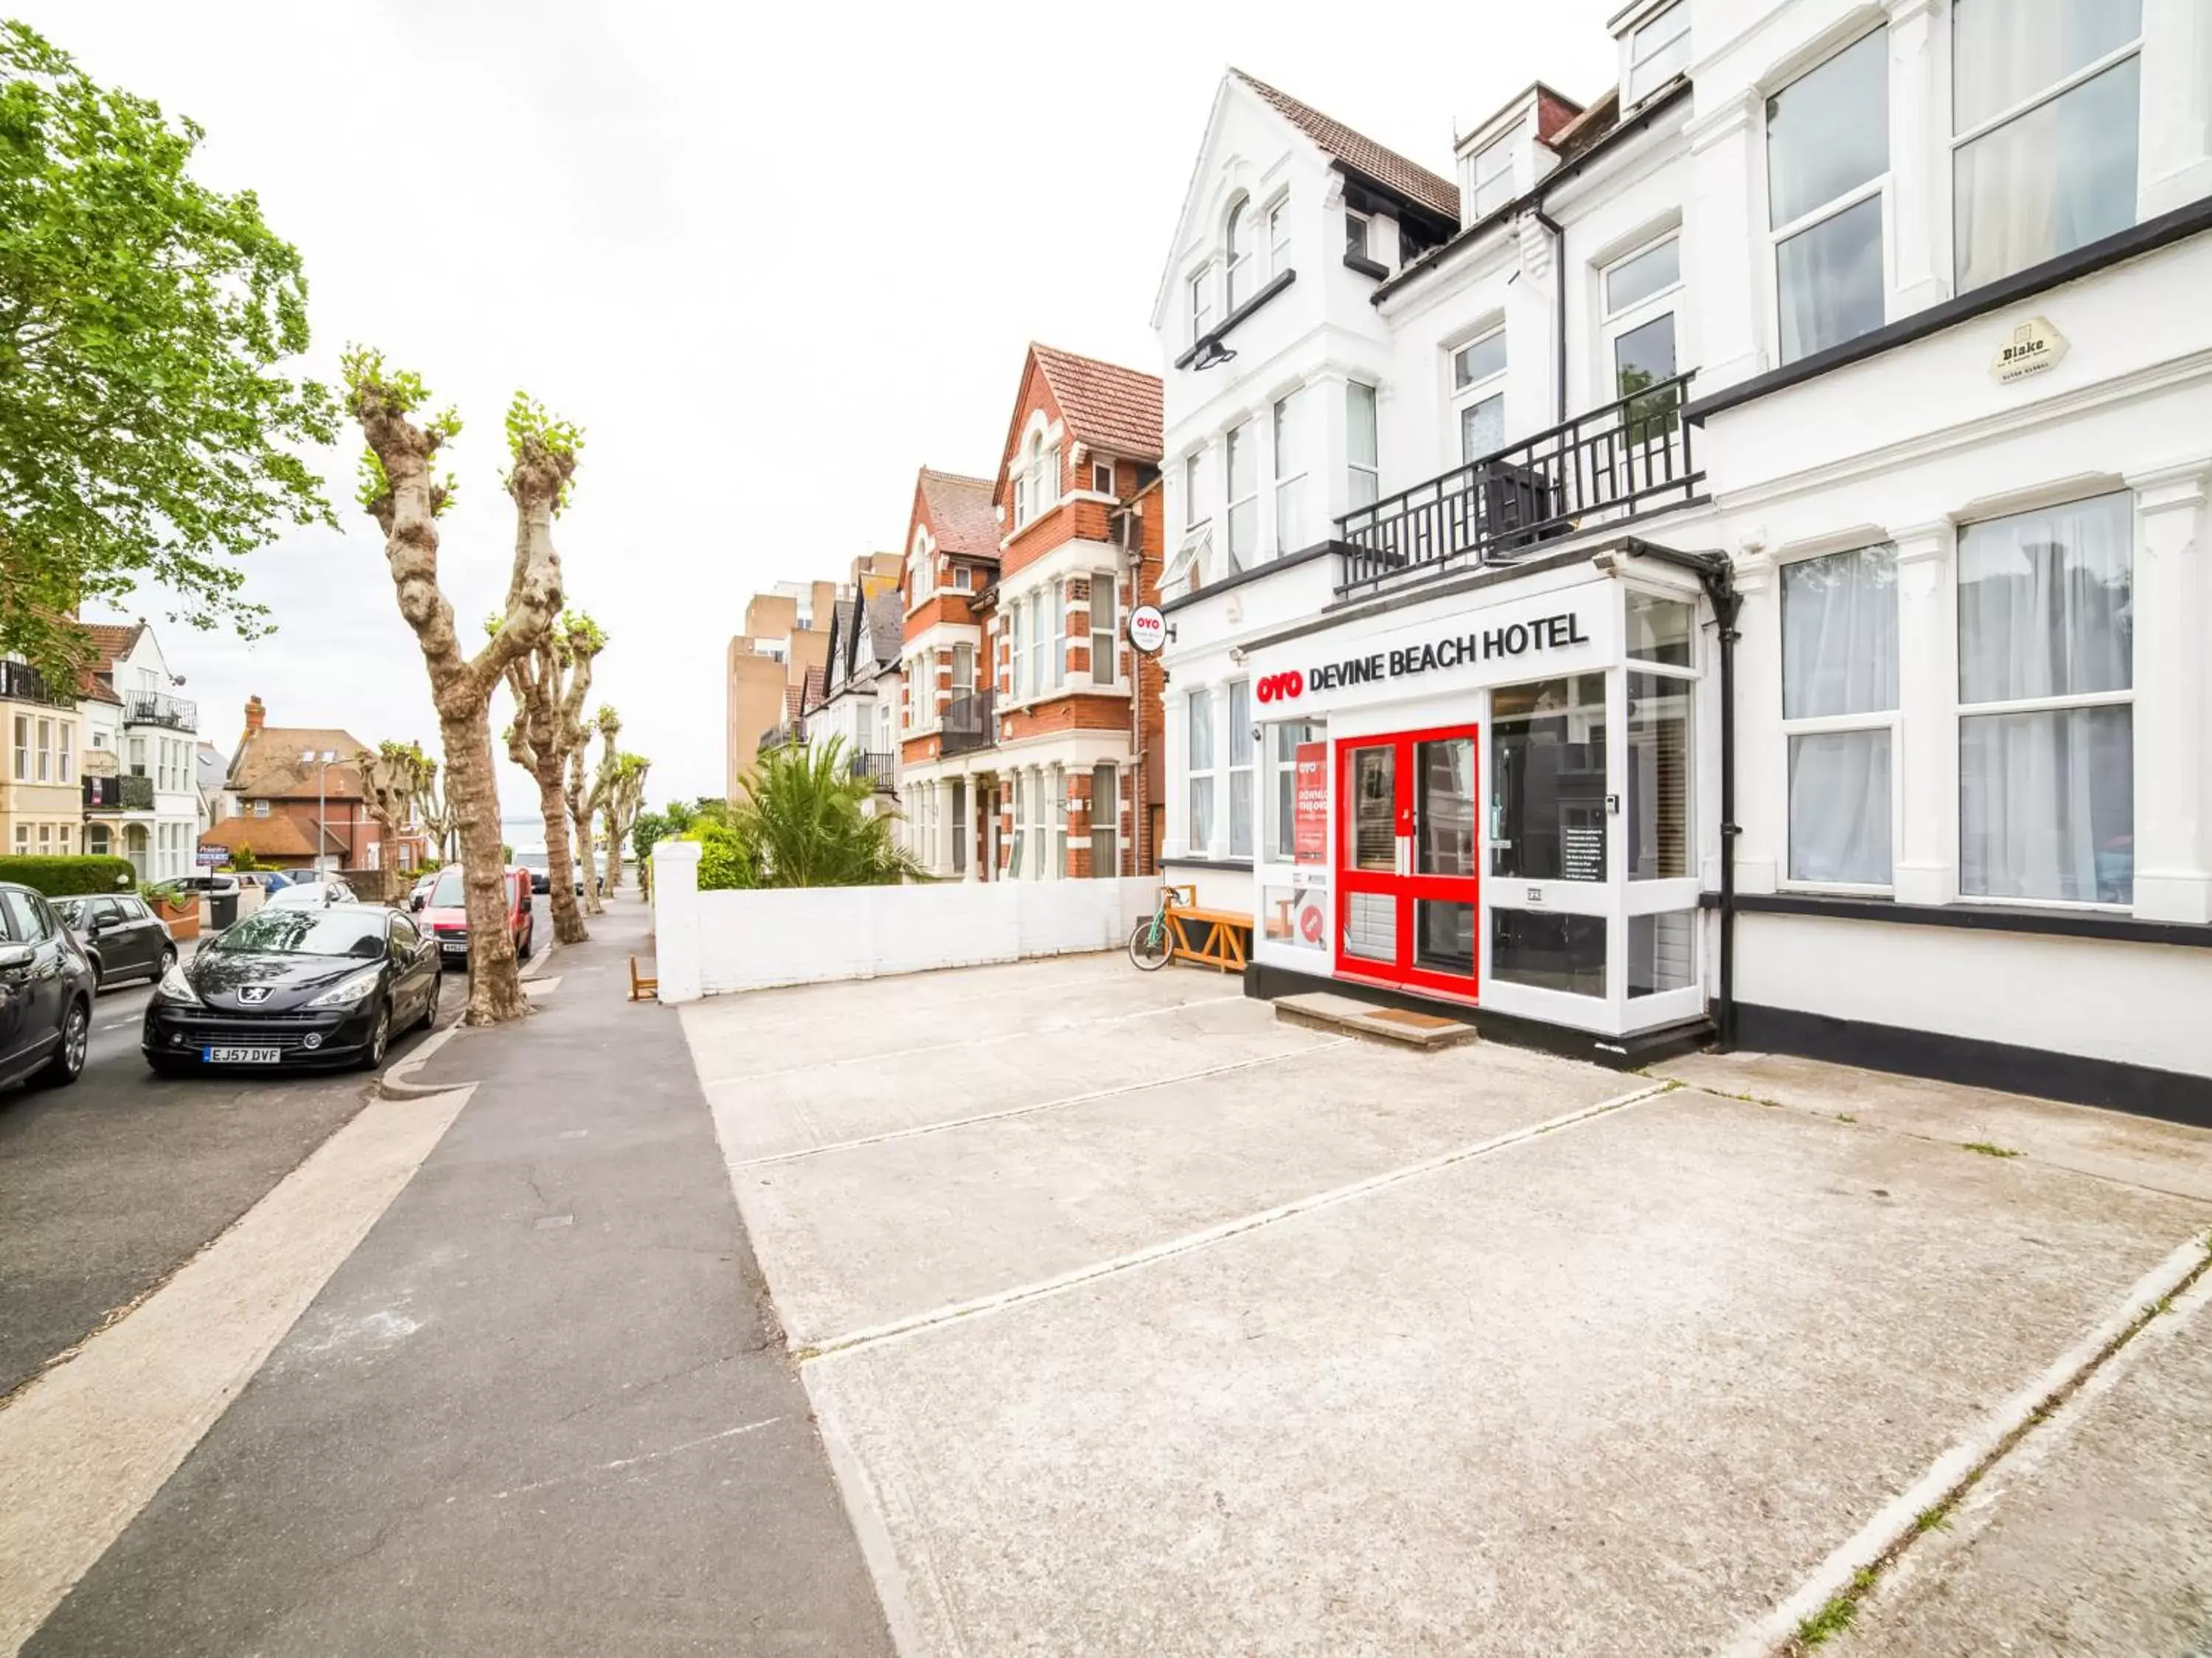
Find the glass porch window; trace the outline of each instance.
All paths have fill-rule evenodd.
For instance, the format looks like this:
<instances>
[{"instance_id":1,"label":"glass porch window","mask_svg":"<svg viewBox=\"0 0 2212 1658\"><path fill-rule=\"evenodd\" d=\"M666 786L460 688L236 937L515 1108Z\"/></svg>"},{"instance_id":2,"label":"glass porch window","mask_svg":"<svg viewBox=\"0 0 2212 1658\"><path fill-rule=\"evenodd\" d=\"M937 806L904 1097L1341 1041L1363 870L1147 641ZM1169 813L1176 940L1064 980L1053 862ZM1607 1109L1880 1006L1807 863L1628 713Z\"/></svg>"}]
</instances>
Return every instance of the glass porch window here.
<instances>
[{"instance_id":1,"label":"glass porch window","mask_svg":"<svg viewBox=\"0 0 2212 1658\"><path fill-rule=\"evenodd\" d=\"M1599 881L1606 879L1607 732L1605 675L1592 674L1498 688L1492 693L1491 748L1490 874L1511 879Z\"/></svg>"}]
</instances>

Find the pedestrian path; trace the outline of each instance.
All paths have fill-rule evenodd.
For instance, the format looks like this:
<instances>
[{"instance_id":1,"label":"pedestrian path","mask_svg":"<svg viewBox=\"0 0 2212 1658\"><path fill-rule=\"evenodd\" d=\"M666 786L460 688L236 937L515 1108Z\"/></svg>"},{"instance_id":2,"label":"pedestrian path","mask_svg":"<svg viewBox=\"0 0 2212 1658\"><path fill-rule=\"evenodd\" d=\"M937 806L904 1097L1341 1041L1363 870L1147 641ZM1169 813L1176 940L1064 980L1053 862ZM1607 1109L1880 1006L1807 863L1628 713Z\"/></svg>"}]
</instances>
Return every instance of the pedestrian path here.
<instances>
[{"instance_id":1,"label":"pedestrian path","mask_svg":"<svg viewBox=\"0 0 2212 1658\"><path fill-rule=\"evenodd\" d=\"M628 955L646 949L644 909L625 898L546 969L560 983L525 1026L458 1037L416 1081L474 1081L474 1093L416 1175L288 1332L245 1390L23 1650L33 1655L312 1653L385 1658L392 1654L817 1653L857 1658L890 1651L884 1621L738 1216L707 1110L673 1012L626 1001Z\"/></svg>"}]
</instances>

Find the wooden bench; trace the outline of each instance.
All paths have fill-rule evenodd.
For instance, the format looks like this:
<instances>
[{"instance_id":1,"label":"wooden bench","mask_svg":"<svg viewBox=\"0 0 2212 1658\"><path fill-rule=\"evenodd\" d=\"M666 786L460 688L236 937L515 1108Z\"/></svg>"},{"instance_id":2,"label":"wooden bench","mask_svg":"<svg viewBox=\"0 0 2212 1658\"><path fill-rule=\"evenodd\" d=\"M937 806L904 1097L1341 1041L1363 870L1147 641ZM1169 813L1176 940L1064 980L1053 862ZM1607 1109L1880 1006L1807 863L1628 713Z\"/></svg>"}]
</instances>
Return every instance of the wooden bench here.
<instances>
[{"instance_id":1,"label":"wooden bench","mask_svg":"<svg viewBox=\"0 0 2212 1658\"><path fill-rule=\"evenodd\" d=\"M658 981L657 973L653 976L640 975L637 957L632 955L629 960L630 989L628 1000L635 1002L651 997L657 999Z\"/></svg>"},{"instance_id":2,"label":"wooden bench","mask_svg":"<svg viewBox=\"0 0 2212 1658\"><path fill-rule=\"evenodd\" d=\"M1167 908L1166 917L1173 943L1173 959L1241 972L1248 962L1253 921L1249 916L1196 907L1194 887L1186 886L1170 888L1181 896Z\"/></svg>"}]
</instances>

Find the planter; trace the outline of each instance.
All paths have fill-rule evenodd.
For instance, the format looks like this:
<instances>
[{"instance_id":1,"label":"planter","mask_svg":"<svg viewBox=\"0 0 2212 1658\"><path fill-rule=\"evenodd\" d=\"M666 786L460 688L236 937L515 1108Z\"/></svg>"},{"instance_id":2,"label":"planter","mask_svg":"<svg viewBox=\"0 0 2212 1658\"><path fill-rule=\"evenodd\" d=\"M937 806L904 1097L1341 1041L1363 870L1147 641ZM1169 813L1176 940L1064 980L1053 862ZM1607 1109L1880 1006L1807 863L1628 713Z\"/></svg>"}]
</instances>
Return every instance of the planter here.
<instances>
[{"instance_id":1,"label":"planter","mask_svg":"<svg viewBox=\"0 0 2212 1658\"><path fill-rule=\"evenodd\" d=\"M149 901L154 914L167 925L173 938L181 941L197 938L202 930L201 903L196 899L157 899Z\"/></svg>"}]
</instances>

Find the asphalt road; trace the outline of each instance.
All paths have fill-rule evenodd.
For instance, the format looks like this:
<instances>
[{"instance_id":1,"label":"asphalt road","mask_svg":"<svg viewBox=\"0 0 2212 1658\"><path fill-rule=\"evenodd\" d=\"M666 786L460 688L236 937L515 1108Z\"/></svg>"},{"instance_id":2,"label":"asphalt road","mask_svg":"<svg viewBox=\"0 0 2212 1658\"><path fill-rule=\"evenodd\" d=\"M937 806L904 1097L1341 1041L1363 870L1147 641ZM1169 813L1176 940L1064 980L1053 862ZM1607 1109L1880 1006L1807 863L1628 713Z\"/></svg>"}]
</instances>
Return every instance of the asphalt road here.
<instances>
[{"instance_id":1,"label":"asphalt road","mask_svg":"<svg viewBox=\"0 0 2212 1658\"><path fill-rule=\"evenodd\" d=\"M0 1396L4 1396L156 1286L252 1205L366 1103L368 1077L356 1071L158 1079L146 1067L138 1051L138 1032L151 987L142 984L106 991L96 1002L86 1070L76 1085L59 1089L14 1088L0 1094ZM459 1016L464 998L459 975L449 975L441 1003L441 1024ZM396 1058L417 1038L393 1045Z\"/></svg>"}]
</instances>

